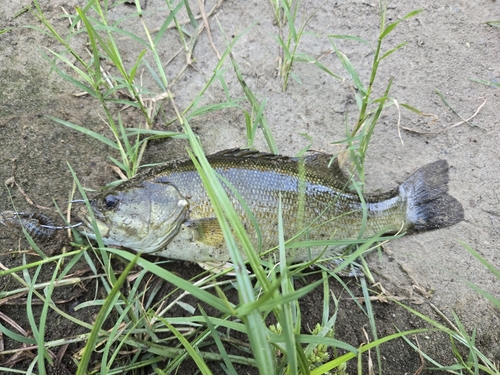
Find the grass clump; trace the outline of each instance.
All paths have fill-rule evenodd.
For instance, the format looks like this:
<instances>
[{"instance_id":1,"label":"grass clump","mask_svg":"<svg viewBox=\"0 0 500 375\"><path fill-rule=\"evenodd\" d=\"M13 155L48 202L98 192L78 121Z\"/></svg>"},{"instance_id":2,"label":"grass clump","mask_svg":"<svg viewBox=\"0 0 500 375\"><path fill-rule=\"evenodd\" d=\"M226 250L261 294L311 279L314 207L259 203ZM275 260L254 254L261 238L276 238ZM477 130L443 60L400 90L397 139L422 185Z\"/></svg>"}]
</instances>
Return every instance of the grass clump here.
<instances>
[{"instance_id":1,"label":"grass clump","mask_svg":"<svg viewBox=\"0 0 500 375\"><path fill-rule=\"evenodd\" d=\"M372 94L374 90L377 74L382 61L407 44L406 41L385 51L382 48L385 39L393 32L400 22L415 16L421 12L421 10L416 10L411 12L394 22L390 23L386 22L387 3L380 0L380 25L378 38L375 47L371 47L370 43L358 37L348 35L330 34L329 37L331 44L356 89L356 101L359 111L354 127L347 135L348 150L341 158L344 162L348 155L350 160L362 186L364 185L364 166L367 152L371 137L378 122L383 109L388 105L386 101L390 100L394 103L398 102L389 96L392 80L389 81L382 96L374 99ZM336 44L336 40L345 40L359 42L369 46L373 52L373 57L370 76L367 84L363 83L353 64L344 53L340 51Z\"/></svg>"},{"instance_id":2,"label":"grass clump","mask_svg":"<svg viewBox=\"0 0 500 375\"><path fill-rule=\"evenodd\" d=\"M289 78L292 77L298 84L302 83L300 78L291 70L295 62L305 62L313 64L331 76L340 79L340 77L333 73L317 59L299 51L298 47L303 36L307 34L305 30L307 26L316 13L320 11L321 5L317 8L301 22L300 28L296 24L299 11L300 1L288 0L271 0L276 22L279 32L276 38L281 49L278 69L283 80L283 91L287 90Z\"/></svg>"},{"instance_id":3,"label":"grass clump","mask_svg":"<svg viewBox=\"0 0 500 375\"><path fill-rule=\"evenodd\" d=\"M84 7L76 9L76 13L66 15L70 23L69 33L61 35L45 16L38 1L34 0L35 14L44 28L34 27L55 40L64 51L60 53L50 48L42 52L54 71L84 94L94 98L99 102L104 113L104 120L112 134L110 138L86 128L57 118L53 120L93 137L111 147L119 152L119 159L110 158L125 174L127 178L134 176L141 164L142 156L149 140L161 138L186 138L185 134L169 131L155 131L152 127L160 113L164 101L169 98L171 84L167 78L164 65L159 54L158 47L168 29L173 26L177 29L187 61L179 74L191 63L192 49L201 31L200 25L194 18L190 17L190 25L199 31L187 39L185 28L180 26L177 18L181 9L186 9L188 14L192 15L187 2L180 2L174 7L171 2L166 1L170 11L159 30L150 31L144 19L140 3L136 1L137 11L133 16L143 26L145 38L128 31L121 26L129 17L110 23L107 19L111 9L123 3L112 4L108 2L88 1ZM114 116L116 106L134 108L142 115L143 121L138 128L127 128L123 123L120 115ZM121 37L139 45L142 49L131 66L127 66L122 58L118 41ZM83 52L72 46L72 40L83 35L88 39L90 50ZM156 88L142 84L144 71L148 71L150 80L155 83ZM221 108L219 107L198 109L198 115ZM111 66L111 69L103 69L104 64ZM168 124L176 120L172 118ZM141 77L137 76L141 70Z\"/></svg>"}]
</instances>

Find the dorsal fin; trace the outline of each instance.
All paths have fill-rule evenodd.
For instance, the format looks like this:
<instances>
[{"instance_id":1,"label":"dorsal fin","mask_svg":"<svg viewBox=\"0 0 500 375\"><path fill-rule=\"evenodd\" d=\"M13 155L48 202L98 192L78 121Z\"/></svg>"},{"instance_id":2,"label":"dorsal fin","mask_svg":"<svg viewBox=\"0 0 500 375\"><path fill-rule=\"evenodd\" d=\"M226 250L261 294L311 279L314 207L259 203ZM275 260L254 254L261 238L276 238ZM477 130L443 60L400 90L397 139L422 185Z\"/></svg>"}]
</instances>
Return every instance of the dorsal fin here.
<instances>
[{"instance_id":1,"label":"dorsal fin","mask_svg":"<svg viewBox=\"0 0 500 375\"><path fill-rule=\"evenodd\" d=\"M243 158L265 160L269 160L299 163L303 160L307 170L321 177L335 182L336 187L343 189L347 187L349 183L349 179L342 170L339 165L338 158L330 154L314 151L313 153L302 158L285 156L277 154L267 153L250 149L234 148L232 149L223 150L208 156L209 157L224 157Z\"/></svg>"},{"instance_id":2,"label":"dorsal fin","mask_svg":"<svg viewBox=\"0 0 500 375\"><path fill-rule=\"evenodd\" d=\"M230 149L219 151L206 157L227 157L250 158L263 159L276 160L280 159L283 160L288 160L292 158L276 154L261 152L256 150L248 149L236 148L232 148L234 149Z\"/></svg>"},{"instance_id":3,"label":"dorsal fin","mask_svg":"<svg viewBox=\"0 0 500 375\"><path fill-rule=\"evenodd\" d=\"M348 185L349 181L349 177L345 175L338 162L338 158L332 155L324 153L318 152L314 153L305 157L305 163L306 167L313 171L317 174L325 178L331 179L337 182L339 185L344 187Z\"/></svg>"}]
</instances>

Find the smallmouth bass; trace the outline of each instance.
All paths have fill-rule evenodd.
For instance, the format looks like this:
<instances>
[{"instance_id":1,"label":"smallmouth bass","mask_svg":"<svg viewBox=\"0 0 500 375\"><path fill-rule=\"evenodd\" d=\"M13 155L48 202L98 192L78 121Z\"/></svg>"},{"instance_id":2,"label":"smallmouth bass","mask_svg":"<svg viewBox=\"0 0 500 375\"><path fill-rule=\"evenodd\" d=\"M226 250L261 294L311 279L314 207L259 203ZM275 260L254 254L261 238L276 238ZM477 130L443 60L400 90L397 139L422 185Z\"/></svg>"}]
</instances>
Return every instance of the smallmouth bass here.
<instances>
[{"instance_id":1,"label":"smallmouth bass","mask_svg":"<svg viewBox=\"0 0 500 375\"><path fill-rule=\"evenodd\" d=\"M366 239L381 234L393 234L399 232L418 232L450 226L463 220L463 206L448 193L448 164L444 159L423 166L396 188L384 194L365 195L366 221L363 227L363 204L358 194L348 189L349 183L335 160L329 168L330 154L314 154L301 159L232 148L206 157L208 161L221 178L222 183L240 218L255 249L261 253L278 245L278 204L281 197L285 241L324 241L331 240L333 245L287 249L287 261L292 262L307 261L318 257L327 258L338 256L347 247L332 241ZM227 262L230 257L224 238L205 189L192 160L169 163L149 170L94 198L90 203L99 231L106 245L126 248L139 252L160 255L168 258L196 262ZM77 229L90 239L96 239L87 207L81 206L75 214L84 223Z\"/></svg>"}]
</instances>

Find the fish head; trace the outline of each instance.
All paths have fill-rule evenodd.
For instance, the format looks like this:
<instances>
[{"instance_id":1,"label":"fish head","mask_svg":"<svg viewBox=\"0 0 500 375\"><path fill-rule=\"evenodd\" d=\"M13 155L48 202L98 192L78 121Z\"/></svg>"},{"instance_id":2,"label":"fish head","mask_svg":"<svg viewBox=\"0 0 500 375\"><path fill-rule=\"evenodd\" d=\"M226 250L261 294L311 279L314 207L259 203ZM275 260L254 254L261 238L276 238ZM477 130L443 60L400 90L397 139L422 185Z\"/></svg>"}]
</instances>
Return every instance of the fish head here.
<instances>
[{"instance_id":1,"label":"fish head","mask_svg":"<svg viewBox=\"0 0 500 375\"><path fill-rule=\"evenodd\" d=\"M83 223L78 229L80 233L91 239L96 240L95 228L99 231L105 245L110 246L124 247L138 252L153 253L163 248L178 234L180 226L187 218L189 210L188 200L182 195L174 185L167 183L144 182L120 188L119 186L96 197L89 202L93 216L89 213L86 204L77 210L76 215ZM94 229L93 220L96 226Z\"/></svg>"}]
</instances>

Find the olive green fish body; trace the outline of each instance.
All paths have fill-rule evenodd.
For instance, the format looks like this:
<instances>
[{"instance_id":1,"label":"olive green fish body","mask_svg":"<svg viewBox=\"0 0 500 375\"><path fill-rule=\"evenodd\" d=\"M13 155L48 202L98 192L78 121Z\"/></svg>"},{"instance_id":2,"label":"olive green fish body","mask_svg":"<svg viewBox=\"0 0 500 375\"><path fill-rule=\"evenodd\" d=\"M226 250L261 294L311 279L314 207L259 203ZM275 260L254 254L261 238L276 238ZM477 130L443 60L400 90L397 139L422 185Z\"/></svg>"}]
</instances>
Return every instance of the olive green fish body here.
<instances>
[{"instance_id":1,"label":"olive green fish body","mask_svg":"<svg viewBox=\"0 0 500 375\"><path fill-rule=\"evenodd\" d=\"M276 247L278 243L278 207L281 199L284 235L285 240L296 243L287 250L288 261L303 261L319 256L328 257L338 254L349 240L369 238L378 234L425 230L451 225L462 219L463 213L460 203L447 194L447 162L439 161L423 167L397 188L385 194L360 196L348 189L348 182L335 162L329 167L330 155L316 154L302 159L285 157L238 149L225 151L206 157L218 175L256 250L263 251ZM229 260L229 254L209 198L193 163L189 160L155 168L119 186L115 192L106 193L91 202L104 242L171 258L200 262ZM151 189L165 193L163 205L161 194L155 198L157 207L151 204ZM302 241L322 241L316 246L299 247L295 244ZM152 228L153 223L169 220L171 225L157 230ZM89 220L84 220L86 224L82 232L92 237ZM135 211L143 211L142 225L133 216ZM137 241L136 236L163 239L152 241ZM169 210L174 212L169 219L164 213ZM156 214L161 206L163 215ZM132 199L135 203L132 210L130 204Z\"/></svg>"},{"instance_id":2,"label":"olive green fish body","mask_svg":"<svg viewBox=\"0 0 500 375\"><path fill-rule=\"evenodd\" d=\"M308 240L331 240L354 239L358 237L363 215L362 204L357 194L345 193L335 187L335 182L329 178L317 175L314 171L306 171L305 176L301 179L297 160L275 160L243 158L236 163L234 158L224 157L209 157L209 161L222 180L230 183L231 187L225 185L226 192L230 198L254 247L264 250L277 246L278 236L278 208L280 198L282 203L282 214L284 218L284 234L285 240L303 241ZM173 184L189 201L189 221L212 220L216 221L214 211L200 178L192 163L188 162L178 168L169 170L155 177L152 181ZM394 195L380 202L372 198L367 205L367 224L363 235L365 239L385 230L387 233L405 229L405 204L398 196ZM215 247L225 247L224 241L217 229L203 237L203 242ZM296 260L305 260L304 251L294 249L292 257ZM166 256L172 250L170 245L164 252ZM251 217L258 223L258 233ZM228 259L228 253L224 252L221 258ZM322 252L325 247L319 247L316 252ZM203 260L213 260L212 256ZM197 227L193 232L200 232ZM302 193L302 210L300 202ZM246 212L244 205L251 213Z\"/></svg>"}]
</instances>

